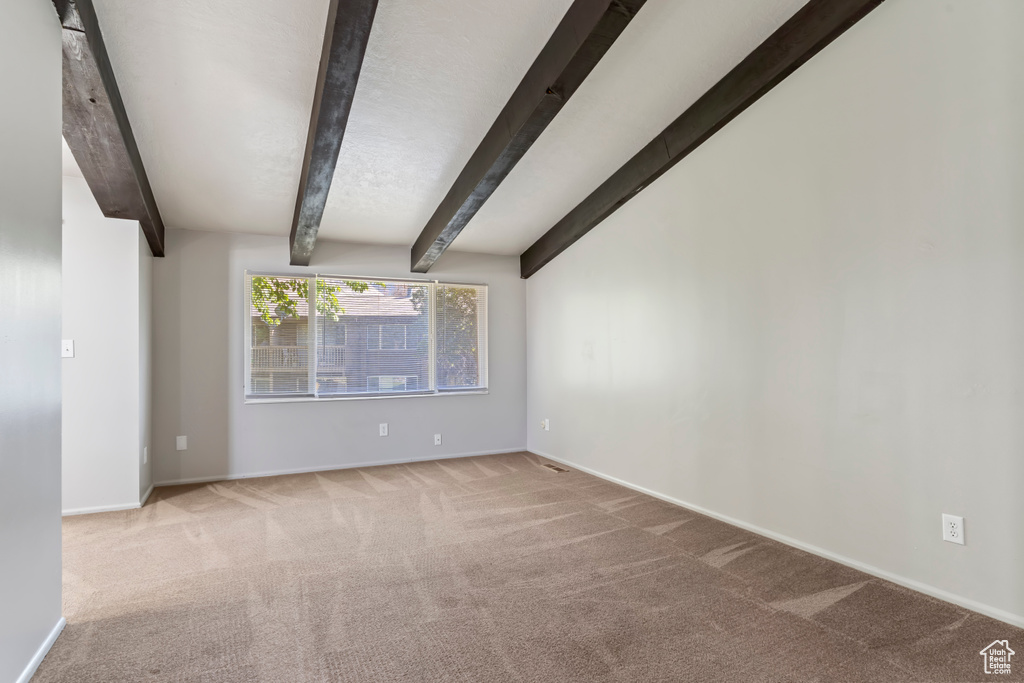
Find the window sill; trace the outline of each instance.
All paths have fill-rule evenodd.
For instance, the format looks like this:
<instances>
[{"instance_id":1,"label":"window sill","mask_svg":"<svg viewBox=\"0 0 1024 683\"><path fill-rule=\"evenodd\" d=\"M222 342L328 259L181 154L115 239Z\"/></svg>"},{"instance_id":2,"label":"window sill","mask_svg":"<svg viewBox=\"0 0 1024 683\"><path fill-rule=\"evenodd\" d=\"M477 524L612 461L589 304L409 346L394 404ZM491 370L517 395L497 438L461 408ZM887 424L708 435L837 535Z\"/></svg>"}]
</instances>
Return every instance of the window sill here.
<instances>
[{"instance_id":1,"label":"window sill","mask_svg":"<svg viewBox=\"0 0 1024 683\"><path fill-rule=\"evenodd\" d=\"M264 398L244 397L244 404L309 403L368 400L393 399L406 399L447 396L484 395L489 394L489 389L472 389L463 391L454 390L436 392L422 393L366 395L339 396L321 397L272 397Z\"/></svg>"}]
</instances>

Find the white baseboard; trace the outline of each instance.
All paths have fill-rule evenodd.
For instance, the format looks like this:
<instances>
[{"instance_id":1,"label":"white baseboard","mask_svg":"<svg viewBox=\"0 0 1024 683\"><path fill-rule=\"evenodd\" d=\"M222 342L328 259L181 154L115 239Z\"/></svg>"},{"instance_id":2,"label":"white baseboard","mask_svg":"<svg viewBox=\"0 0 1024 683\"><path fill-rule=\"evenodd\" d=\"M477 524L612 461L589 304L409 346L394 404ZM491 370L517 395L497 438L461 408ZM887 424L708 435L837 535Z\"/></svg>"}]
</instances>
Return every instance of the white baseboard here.
<instances>
[{"instance_id":1,"label":"white baseboard","mask_svg":"<svg viewBox=\"0 0 1024 683\"><path fill-rule=\"evenodd\" d=\"M15 681L15 683L28 683L31 679L56 640L66 625L65 617L61 617L38 649L21 674Z\"/></svg>"},{"instance_id":2,"label":"white baseboard","mask_svg":"<svg viewBox=\"0 0 1024 683\"><path fill-rule=\"evenodd\" d=\"M202 477L160 481L155 483L155 487L214 482L274 476L320 472L409 463L480 456L522 452L528 451L525 447L434 456L346 464L266 471L250 473L241 473L225 474Z\"/></svg>"},{"instance_id":3,"label":"white baseboard","mask_svg":"<svg viewBox=\"0 0 1024 683\"><path fill-rule=\"evenodd\" d=\"M567 460L536 450L530 450L532 453L605 480L696 512L807 552L833 561L924 594L965 608L1017 627L1024 628L1024 615L1020 615L958 595L919 581L907 578L761 527L716 512L628 482Z\"/></svg>"},{"instance_id":4,"label":"white baseboard","mask_svg":"<svg viewBox=\"0 0 1024 683\"><path fill-rule=\"evenodd\" d=\"M144 506L152 493L155 485L151 484L144 494L141 496L139 506L140 507Z\"/></svg>"},{"instance_id":5,"label":"white baseboard","mask_svg":"<svg viewBox=\"0 0 1024 683\"><path fill-rule=\"evenodd\" d=\"M155 486L151 484L147 491L141 496L140 502L106 506L98 506L68 509L62 511L62 516L70 516L103 512L121 511L141 508L146 503Z\"/></svg>"}]
</instances>

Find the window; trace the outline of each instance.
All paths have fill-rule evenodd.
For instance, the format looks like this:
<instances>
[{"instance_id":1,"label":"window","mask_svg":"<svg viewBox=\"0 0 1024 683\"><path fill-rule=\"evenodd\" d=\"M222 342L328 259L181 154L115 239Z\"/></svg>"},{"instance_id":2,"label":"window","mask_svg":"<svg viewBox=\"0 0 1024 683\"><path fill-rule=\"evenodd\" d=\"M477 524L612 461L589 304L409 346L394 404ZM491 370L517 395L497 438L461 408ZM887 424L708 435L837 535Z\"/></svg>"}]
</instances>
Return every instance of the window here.
<instances>
[{"instance_id":1,"label":"window","mask_svg":"<svg viewBox=\"0 0 1024 683\"><path fill-rule=\"evenodd\" d=\"M386 396L486 390L487 386L486 361L486 286L416 281L366 280L320 275L304 277L247 274L246 398L321 398Z\"/></svg>"}]
</instances>

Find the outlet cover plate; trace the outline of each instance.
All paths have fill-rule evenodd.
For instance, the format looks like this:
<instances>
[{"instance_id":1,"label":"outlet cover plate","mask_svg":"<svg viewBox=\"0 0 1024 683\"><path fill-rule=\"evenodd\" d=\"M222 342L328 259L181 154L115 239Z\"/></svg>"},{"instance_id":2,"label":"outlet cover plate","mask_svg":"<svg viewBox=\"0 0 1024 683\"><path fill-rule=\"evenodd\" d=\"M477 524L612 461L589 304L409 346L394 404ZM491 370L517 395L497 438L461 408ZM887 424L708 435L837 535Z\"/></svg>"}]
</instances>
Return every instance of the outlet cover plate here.
<instances>
[{"instance_id":1,"label":"outlet cover plate","mask_svg":"<svg viewBox=\"0 0 1024 683\"><path fill-rule=\"evenodd\" d=\"M187 436L176 436L176 450L181 451L187 450Z\"/></svg>"},{"instance_id":2,"label":"outlet cover plate","mask_svg":"<svg viewBox=\"0 0 1024 683\"><path fill-rule=\"evenodd\" d=\"M384 437L388 436L388 423L379 423L379 436Z\"/></svg>"},{"instance_id":3,"label":"outlet cover plate","mask_svg":"<svg viewBox=\"0 0 1024 683\"><path fill-rule=\"evenodd\" d=\"M442 435L439 433L434 435L434 446L438 446L442 445Z\"/></svg>"},{"instance_id":4,"label":"outlet cover plate","mask_svg":"<svg viewBox=\"0 0 1024 683\"><path fill-rule=\"evenodd\" d=\"M943 531L942 536L943 540L952 543L965 545L964 522L962 517L948 514L942 514Z\"/></svg>"}]
</instances>

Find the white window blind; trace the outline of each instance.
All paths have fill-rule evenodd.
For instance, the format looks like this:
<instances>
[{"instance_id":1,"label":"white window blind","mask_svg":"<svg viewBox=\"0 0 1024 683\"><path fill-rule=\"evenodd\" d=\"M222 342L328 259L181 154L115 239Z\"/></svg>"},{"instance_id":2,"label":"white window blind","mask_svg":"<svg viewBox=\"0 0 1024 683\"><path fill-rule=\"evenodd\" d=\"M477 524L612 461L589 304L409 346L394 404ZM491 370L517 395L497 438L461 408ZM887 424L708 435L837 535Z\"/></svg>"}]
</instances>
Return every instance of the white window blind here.
<instances>
[{"instance_id":1,"label":"white window blind","mask_svg":"<svg viewBox=\"0 0 1024 683\"><path fill-rule=\"evenodd\" d=\"M419 394L486 389L486 286L394 280L357 279L320 275L304 277L246 274L248 324L246 339L247 366L245 394L249 398L321 398Z\"/></svg>"},{"instance_id":2,"label":"white window blind","mask_svg":"<svg viewBox=\"0 0 1024 683\"><path fill-rule=\"evenodd\" d=\"M483 286L438 283L435 288L436 384L440 391L475 389L487 387L486 347L486 330L487 288Z\"/></svg>"}]
</instances>

